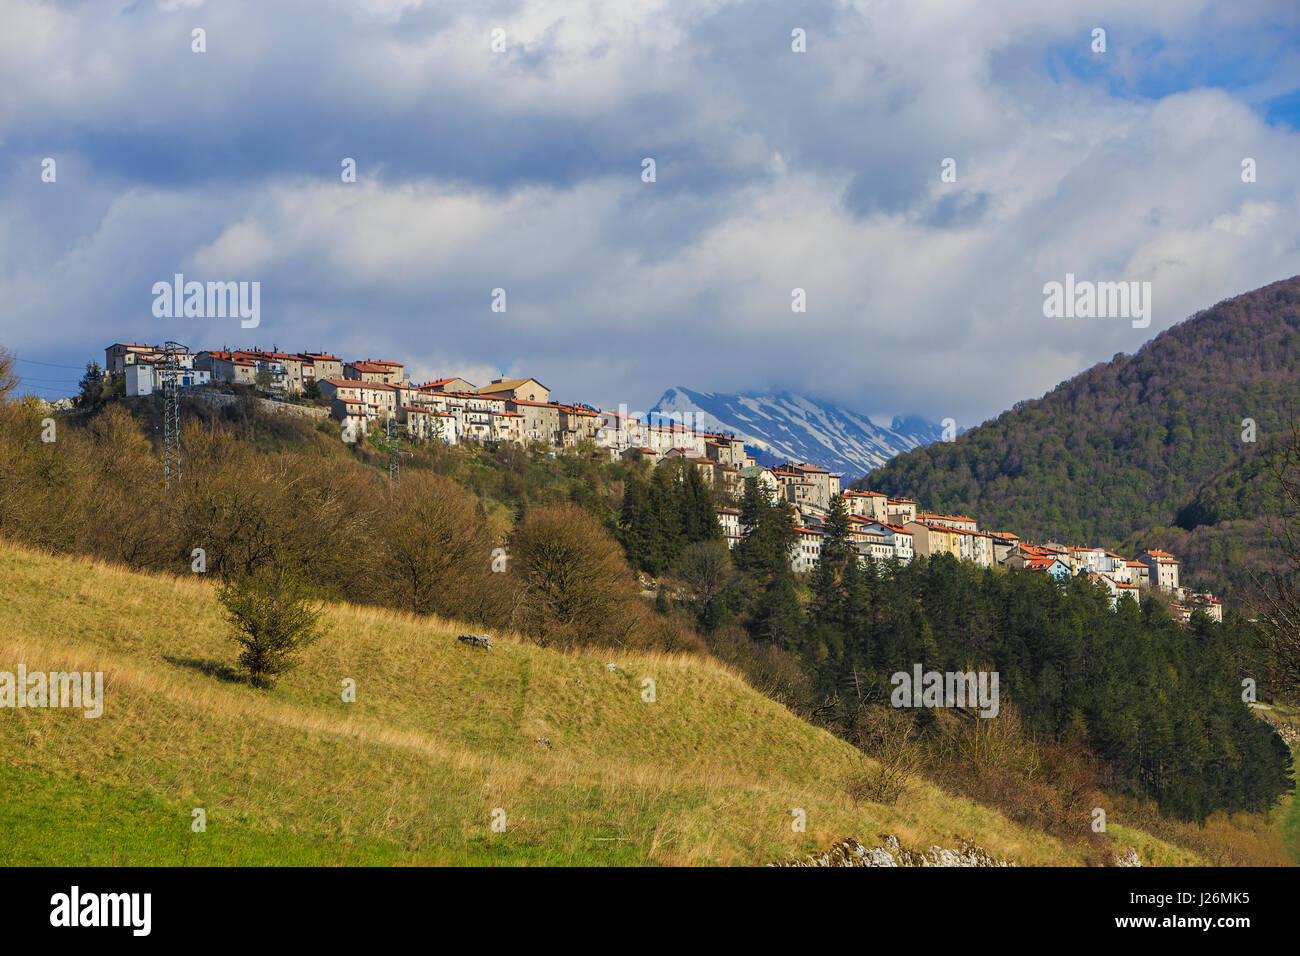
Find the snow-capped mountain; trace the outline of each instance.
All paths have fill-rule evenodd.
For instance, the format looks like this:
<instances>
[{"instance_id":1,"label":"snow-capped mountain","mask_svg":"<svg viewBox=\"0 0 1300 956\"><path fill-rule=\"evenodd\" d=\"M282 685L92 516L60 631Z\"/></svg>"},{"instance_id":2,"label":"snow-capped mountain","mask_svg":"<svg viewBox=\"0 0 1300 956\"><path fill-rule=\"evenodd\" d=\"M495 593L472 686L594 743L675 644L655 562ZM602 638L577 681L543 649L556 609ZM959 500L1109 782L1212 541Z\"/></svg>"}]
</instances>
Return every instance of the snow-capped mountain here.
<instances>
[{"instance_id":1,"label":"snow-capped mountain","mask_svg":"<svg viewBox=\"0 0 1300 956\"><path fill-rule=\"evenodd\" d=\"M771 465L787 460L808 462L842 474L845 485L904 451L941 439L942 427L915 417L894 417L891 428L883 428L864 416L834 405L778 390L764 394L729 394L698 392L678 386L668 389L651 411L652 416L660 415L692 424L702 430L729 432L743 439L760 463Z\"/></svg>"}]
</instances>

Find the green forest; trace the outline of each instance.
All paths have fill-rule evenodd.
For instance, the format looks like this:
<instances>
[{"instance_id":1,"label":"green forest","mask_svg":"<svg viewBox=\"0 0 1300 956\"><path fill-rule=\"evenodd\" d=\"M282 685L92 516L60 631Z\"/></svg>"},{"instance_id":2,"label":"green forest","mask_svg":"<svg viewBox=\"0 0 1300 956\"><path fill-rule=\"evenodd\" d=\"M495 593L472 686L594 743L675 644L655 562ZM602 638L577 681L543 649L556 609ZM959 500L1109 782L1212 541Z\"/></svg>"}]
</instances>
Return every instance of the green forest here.
<instances>
[{"instance_id":1,"label":"green forest","mask_svg":"<svg viewBox=\"0 0 1300 956\"><path fill-rule=\"evenodd\" d=\"M1031 541L1057 540L1120 549L1159 547L1180 554L1186 576L1230 593L1248 582L1247 570L1277 557L1258 520L1274 512L1259 466L1300 410L1300 278L1291 278L1220 303L1161 333L1132 355L1121 354L1057 386L1041 399L1029 400L947 442L939 442L900 455L858 482L859 487L918 499L932 512L974 514L983 526L1012 531Z\"/></svg>"},{"instance_id":2,"label":"green forest","mask_svg":"<svg viewBox=\"0 0 1300 956\"><path fill-rule=\"evenodd\" d=\"M921 665L928 671L998 671L1002 697L1018 714L1025 731L1039 739L1075 743L1101 760L1108 785L1156 800L1164 811L1184 819L1203 819L1215 810L1263 810L1288 789L1289 751L1271 729L1254 718L1242 700L1242 678L1262 676L1251 664L1251 627L1233 614L1221 626L1197 611L1188 627L1177 624L1159 600L1123 601L1113 611L1106 590L1082 577L1060 584L1044 573L989 570L942 555L901 566L896 562L860 564L853 555L843 501L833 499L820 566L803 580L790 572L785 558L794 539L794 519L788 504L771 500L751 478L742 505L743 522L752 529L726 561L724 545L714 554L723 568L709 568L699 545L685 549L674 571L688 585L689 603L704 634L713 634L729 621L739 622L754 643L772 645L789 654L807 681L806 691L825 723L840 727L866 705L888 702L891 674ZM918 709L916 718L924 725L933 715Z\"/></svg>"}]
</instances>

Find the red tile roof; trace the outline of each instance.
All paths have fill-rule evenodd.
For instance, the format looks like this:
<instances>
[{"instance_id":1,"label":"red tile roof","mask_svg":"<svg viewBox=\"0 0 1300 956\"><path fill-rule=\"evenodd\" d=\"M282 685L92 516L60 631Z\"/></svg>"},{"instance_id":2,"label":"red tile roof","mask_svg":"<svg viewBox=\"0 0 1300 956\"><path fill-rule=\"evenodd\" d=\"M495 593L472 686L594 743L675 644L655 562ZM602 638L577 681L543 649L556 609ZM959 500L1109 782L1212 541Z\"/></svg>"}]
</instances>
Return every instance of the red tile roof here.
<instances>
[{"instance_id":1,"label":"red tile roof","mask_svg":"<svg viewBox=\"0 0 1300 956\"><path fill-rule=\"evenodd\" d=\"M329 384L338 387L343 387L396 392L397 390L394 386L382 383L366 382L358 380L348 379L323 379L320 384Z\"/></svg>"}]
</instances>

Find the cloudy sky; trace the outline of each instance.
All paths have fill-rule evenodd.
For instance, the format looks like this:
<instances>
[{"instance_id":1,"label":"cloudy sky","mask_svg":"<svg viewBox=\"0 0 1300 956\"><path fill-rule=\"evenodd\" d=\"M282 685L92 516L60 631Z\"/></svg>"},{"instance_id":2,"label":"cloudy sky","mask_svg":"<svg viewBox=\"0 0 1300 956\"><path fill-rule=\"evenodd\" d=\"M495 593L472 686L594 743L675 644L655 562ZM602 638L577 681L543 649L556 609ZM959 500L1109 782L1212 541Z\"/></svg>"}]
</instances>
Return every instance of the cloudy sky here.
<instances>
[{"instance_id":1,"label":"cloudy sky","mask_svg":"<svg viewBox=\"0 0 1300 956\"><path fill-rule=\"evenodd\" d=\"M536 375L562 400L645 409L671 384L712 392L789 388L875 415L916 414L973 425L1227 297L1300 272L1300 6L1293 1L899 0L796 2L668 0L135 0L131 2L0 0L0 343L16 352L29 389L46 396L67 394L79 368L111 342L179 340L193 347L258 346L407 361L416 377ZM234 318L154 318L152 285L180 272L188 279L261 282L261 327L245 331ZM1153 320L1044 318L1044 284L1069 274L1088 280L1152 282ZM807 312L792 313L792 289L805 289ZM357 182L342 182L341 162L356 159ZM506 290L506 312L491 311L494 288ZM1256 182L1242 182L1243 159L1255 160ZM806 32L806 53L792 50L794 29ZM42 181L44 159L55 159L55 182ZM655 182L643 181L644 158L655 159ZM1094 52L1094 29L1105 29L1105 53ZM193 52L195 28L203 29L207 52ZM951 157L957 181L940 175Z\"/></svg>"}]
</instances>

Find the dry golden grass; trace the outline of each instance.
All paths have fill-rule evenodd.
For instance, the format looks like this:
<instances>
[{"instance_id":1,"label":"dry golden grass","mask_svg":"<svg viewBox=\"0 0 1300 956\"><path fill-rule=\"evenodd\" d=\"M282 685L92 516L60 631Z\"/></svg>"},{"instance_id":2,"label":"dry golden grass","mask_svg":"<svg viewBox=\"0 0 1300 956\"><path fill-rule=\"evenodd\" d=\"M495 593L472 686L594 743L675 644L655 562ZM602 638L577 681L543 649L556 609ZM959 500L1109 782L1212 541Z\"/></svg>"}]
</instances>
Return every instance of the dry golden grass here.
<instances>
[{"instance_id":1,"label":"dry golden grass","mask_svg":"<svg viewBox=\"0 0 1300 956\"><path fill-rule=\"evenodd\" d=\"M0 711L0 764L9 773L148 798L160 825L188 834L191 808L205 808L210 832L239 831L250 842L269 834L327 848L307 862L757 864L798 854L850 835L869 845L887 831L911 846L952 845L965 838L1019 864L1078 865L1082 852L917 780L895 807L851 802L840 784L857 751L757 693L717 661L681 654L560 653L497 632L493 652L462 646L455 623L339 604L327 609L331 630L272 691L256 691L227 672L236 655L208 580L144 575L84 559L45 556L0 541L0 670L101 670L105 676L105 711L97 721L59 710ZM1140 850L1155 862L1195 862L1147 836ZM86 859L122 859L104 833L90 833ZM792 809L806 811L807 832L792 831ZM341 700L343 679L356 680L356 703ZM656 702L642 702L642 678L654 679ZM41 792L35 791L24 806L40 822ZM492 813L505 810L506 832L492 832ZM156 857L132 862L176 862L160 849ZM278 862L282 850L267 849L262 862ZM50 819L67 809L50 797Z\"/></svg>"}]
</instances>

